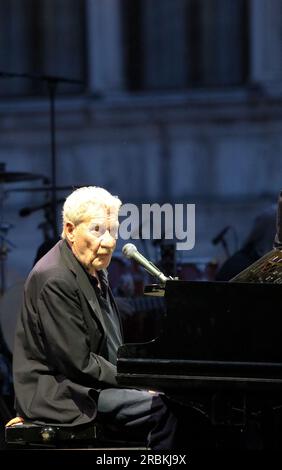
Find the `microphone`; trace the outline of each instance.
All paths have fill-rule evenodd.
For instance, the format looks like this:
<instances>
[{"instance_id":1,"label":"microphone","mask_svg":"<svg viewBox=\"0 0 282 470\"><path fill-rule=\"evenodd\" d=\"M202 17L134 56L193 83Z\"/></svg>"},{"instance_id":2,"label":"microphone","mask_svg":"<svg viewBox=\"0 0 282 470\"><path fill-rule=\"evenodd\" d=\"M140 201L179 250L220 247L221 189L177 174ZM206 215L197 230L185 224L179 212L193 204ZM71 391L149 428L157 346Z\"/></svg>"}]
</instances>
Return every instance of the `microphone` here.
<instances>
[{"instance_id":1,"label":"microphone","mask_svg":"<svg viewBox=\"0 0 282 470\"><path fill-rule=\"evenodd\" d=\"M140 253L138 251L135 245L130 243L128 243L123 247L122 252L128 259L133 259L138 263L143 266L144 269L151 275L157 278L163 283L164 283L168 280L172 280L172 277L166 277L153 263L148 260Z\"/></svg>"},{"instance_id":2,"label":"microphone","mask_svg":"<svg viewBox=\"0 0 282 470\"><path fill-rule=\"evenodd\" d=\"M212 244L215 245L217 245L223 238L226 233L230 228L230 226L226 226L223 230L219 232L219 234L215 236L212 240Z\"/></svg>"}]
</instances>

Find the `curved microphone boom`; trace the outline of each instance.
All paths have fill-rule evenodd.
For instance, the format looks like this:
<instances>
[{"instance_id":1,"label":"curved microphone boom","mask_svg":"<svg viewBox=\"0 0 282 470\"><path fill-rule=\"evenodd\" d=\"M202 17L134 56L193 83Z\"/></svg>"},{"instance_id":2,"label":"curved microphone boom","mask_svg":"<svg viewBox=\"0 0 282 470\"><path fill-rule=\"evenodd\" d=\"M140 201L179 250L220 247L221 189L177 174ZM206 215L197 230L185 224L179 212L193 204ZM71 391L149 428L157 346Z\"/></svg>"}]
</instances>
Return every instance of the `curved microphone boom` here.
<instances>
[{"instance_id":1,"label":"curved microphone boom","mask_svg":"<svg viewBox=\"0 0 282 470\"><path fill-rule=\"evenodd\" d=\"M153 276L163 283L164 283L168 280L170 280L173 278L165 276L154 264L148 260L140 253L138 251L135 245L130 243L128 243L123 247L122 252L128 259L132 258L138 263L143 266L146 271Z\"/></svg>"},{"instance_id":2,"label":"curved microphone boom","mask_svg":"<svg viewBox=\"0 0 282 470\"><path fill-rule=\"evenodd\" d=\"M224 237L227 232L231 227L229 225L227 226L219 232L219 234L212 239L212 243L215 245L217 245Z\"/></svg>"}]
</instances>

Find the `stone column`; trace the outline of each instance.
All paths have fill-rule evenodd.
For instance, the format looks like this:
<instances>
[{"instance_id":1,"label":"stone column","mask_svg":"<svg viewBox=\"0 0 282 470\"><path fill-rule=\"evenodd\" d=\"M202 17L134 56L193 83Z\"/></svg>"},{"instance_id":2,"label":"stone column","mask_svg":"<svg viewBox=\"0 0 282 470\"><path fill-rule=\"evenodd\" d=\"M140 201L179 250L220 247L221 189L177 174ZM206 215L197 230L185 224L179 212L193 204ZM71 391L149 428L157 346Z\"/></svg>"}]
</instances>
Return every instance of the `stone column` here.
<instances>
[{"instance_id":1,"label":"stone column","mask_svg":"<svg viewBox=\"0 0 282 470\"><path fill-rule=\"evenodd\" d=\"M89 88L91 92L104 94L121 91L124 86L123 52L122 43L122 18L120 8L121 3L116 0L86 0L87 41L88 43L88 78Z\"/></svg>"}]
</instances>

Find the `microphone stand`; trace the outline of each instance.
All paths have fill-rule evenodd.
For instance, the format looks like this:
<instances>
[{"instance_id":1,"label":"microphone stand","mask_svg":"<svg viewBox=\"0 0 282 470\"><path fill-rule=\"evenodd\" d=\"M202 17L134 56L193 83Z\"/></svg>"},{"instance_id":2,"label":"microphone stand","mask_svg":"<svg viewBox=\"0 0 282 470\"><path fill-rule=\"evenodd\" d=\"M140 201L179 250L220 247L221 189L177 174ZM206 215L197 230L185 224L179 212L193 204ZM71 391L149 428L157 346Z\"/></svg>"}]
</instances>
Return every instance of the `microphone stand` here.
<instances>
[{"instance_id":1,"label":"microphone stand","mask_svg":"<svg viewBox=\"0 0 282 470\"><path fill-rule=\"evenodd\" d=\"M58 239L57 216L57 207L56 200L57 202L56 191L56 182L57 178L56 169L56 140L55 105L55 99L56 91L58 83L82 84L84 81L62 77L47 75L41 75L21 73L12 73L0 71L0 78L25 78L39 81L47 83L49 97L50 107L50 133L51 167L51 181L52 185L51 188L52 211L52 226L54 239Z\"/></svg>"},{"instance_id":2,"label":"microphone stand","mask_svg":"<svg viewBox=\"0 0 282 470\"><path fill-rule=\"evenodd\" d=\"M224 236L223 236L220 241L221 245L222 243L223 249L227 258L231 257L230 256L230 254L228 246Z\"/></svg>"}]
</instances>

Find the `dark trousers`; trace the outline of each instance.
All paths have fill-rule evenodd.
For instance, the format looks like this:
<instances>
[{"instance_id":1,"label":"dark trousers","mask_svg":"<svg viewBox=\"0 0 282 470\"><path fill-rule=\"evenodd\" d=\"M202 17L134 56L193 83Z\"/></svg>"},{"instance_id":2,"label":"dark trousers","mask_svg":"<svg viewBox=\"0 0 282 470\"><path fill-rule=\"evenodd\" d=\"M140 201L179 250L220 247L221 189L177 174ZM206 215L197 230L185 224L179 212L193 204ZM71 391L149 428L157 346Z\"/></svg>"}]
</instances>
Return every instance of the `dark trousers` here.
<instances>
[{"instance_id":1,"label":"dark trousers","mask_svg":"<svg viewBox=\"0 0 282 470\"><path fill-rule=\"evenodd\" d=\"M97 417L100 422L114 434L116 434L117 439L121 439L123 435L130 436L131 442L146 442L147 446L154 450L171 449L173 448L177 425L177 419L170 411L159 394L139 390L129 389L110 388L101 391L99 395L98 404L98 413Z\"/></svg>"}]
</instances>

